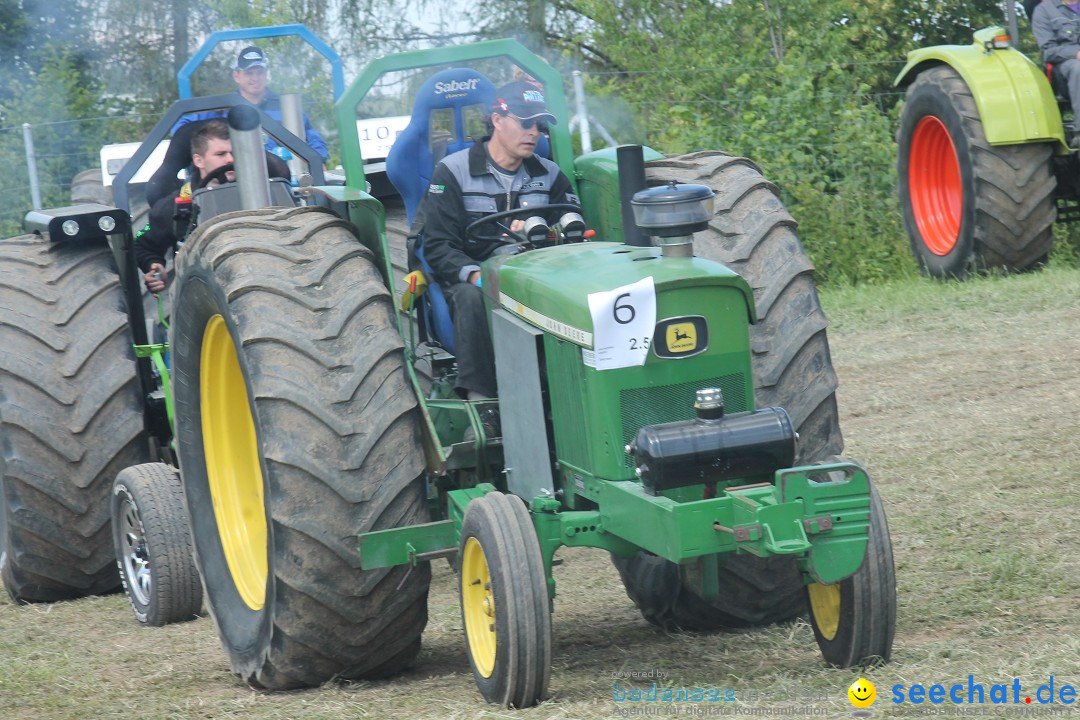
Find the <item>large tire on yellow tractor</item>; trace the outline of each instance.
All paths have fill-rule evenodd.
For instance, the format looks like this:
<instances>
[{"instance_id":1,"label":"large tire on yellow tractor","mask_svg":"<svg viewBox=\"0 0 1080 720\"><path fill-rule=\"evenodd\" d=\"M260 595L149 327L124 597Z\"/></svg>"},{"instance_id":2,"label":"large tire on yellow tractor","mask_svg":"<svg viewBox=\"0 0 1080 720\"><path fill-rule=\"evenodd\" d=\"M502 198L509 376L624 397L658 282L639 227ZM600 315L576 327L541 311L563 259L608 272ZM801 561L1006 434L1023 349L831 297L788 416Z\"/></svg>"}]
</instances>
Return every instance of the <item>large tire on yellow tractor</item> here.
<instances>
[{"instance_id":1,"label":"large tire on yellow tractor","mask_svg":"<svg viewBox=\"0 0 1080 720\"><path fill-rule=\"evenodd\" d=\"M124 467L149 461L150 450L124 298L111 251L104 243L52 243L36 234L0 241L0 573L8 593L18 602L49 602L114 591L120 587L110 529L109 501L113 479Z\"/></svg>"},{"instance_id":2,"label":"large tire on yellow tractor","mask_svg":"<svg viewBox=\"0 0 1080 720\"><path fill-rule=\"evenodd\" d=\"M817 295L812 266L797 236L795 223L780 200L777 186L767 181L752 161L711 150L646 163L646 178L650 187L674 181L707 185L716 193L713 216L708 229L695 236L695 255L724 263L743 277L753 290L758 322L749 328L757 407L780 406L787 410L800 437L797 464L807 464L841 452L843 444L835 395L837 383L826 336L827 323ZM642 552L629 559L613 558L629 595L649 622L665 628L700 631L757 626L787 620L806 612L804 584L793 559L782 557L761 559L748 555L728 554L719 560L720 597L706 603L682 582L679 567L657 556Z\"/></svg>"},{"instance_id":3,"label":"large tire on yellow tractor","mask_svg":"<svg viewBox=\"0 0 1080 720\"><path fill-rule=\"evenodd\" d=\"M956 70L941 64L924 71L909 85L897 134L899 199L912 250L923 272L931 276L962 278L973 270L996 267L1014 271L1027 270L1044 262L1052 243L1052 225L1057 217L1054 196L1056 181L1052 165L1053 145L1046 142L1011 145L989 145L972 92Z\"/></svg>"},{"instance_id":4,"label":"large tire on yellow tractor","mask_svg":"<svg viewBox=\"0 0 1080 720\"><path fill-rule=\"evenodd\" d=\"M179 253L173 299L177 309L171 329L178 448L198 567L203 578L207 604L234 671L254 688L281 689L316 686L333 678L351 679L392 674L408 666L417 654L427 617L428 564L364 571L359 566L357 534L426 521L424 466L414 394L404 372L402 343L394 324L390 295L371 255L348 224L323 208L297 208L230 213L201 224Z\"/></svg>"}]
</instances>

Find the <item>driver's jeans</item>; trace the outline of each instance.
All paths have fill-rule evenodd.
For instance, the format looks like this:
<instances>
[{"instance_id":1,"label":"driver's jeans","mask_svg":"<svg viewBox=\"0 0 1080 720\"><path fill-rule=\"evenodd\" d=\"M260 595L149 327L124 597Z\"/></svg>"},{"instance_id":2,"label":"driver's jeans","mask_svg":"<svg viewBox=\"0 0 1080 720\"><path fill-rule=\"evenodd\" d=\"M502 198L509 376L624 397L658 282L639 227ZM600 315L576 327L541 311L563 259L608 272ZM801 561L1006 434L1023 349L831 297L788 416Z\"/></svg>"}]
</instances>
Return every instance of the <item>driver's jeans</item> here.
<instances>
[{"instance_id":1,"label":"driver's jeans","mask_svg":"<svg viewBox=\"0 0 1080 720\"><path fill-rule=\"evenodd\" d=\"M497 396L497 387L493 346L484 306L482 290L473 284L465 282L442 287L448 303L454 327L454 348L459 372L455 387L462 394L472 391L490 397Z\"/></svg>"},{"instance_id":2,"label":"driver's jeans","mask_svg":"<svg viewBox=\"0 0 1080 720\"><path fill-rule=\"evenodd\" d=\"M1074 126L1080 131L1080 60L1071 59L1055 66L1055 69L1059 71L1067 84L1069 98L1073 109L1074 119Z\"/></svg>"}]
</instances>

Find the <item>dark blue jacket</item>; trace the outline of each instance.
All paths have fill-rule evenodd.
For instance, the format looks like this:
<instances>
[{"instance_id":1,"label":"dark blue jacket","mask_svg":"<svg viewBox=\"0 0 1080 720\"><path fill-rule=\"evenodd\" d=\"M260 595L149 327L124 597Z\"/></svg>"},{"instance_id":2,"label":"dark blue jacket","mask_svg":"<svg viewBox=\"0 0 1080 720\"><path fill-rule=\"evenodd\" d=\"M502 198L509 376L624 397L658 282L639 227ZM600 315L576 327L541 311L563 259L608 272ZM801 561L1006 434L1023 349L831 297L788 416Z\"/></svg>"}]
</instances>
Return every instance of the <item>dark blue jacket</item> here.
<instances>
[{"instance_id":1,"label":"dark blue jacket","mask_svg":"<svg viewBox=\"0 0 1080 720\"><path fill-rule=\"evenodd\" d=\"M423 200L417 217L422 215L425 258L434 271L440 284L448 285L466 281L470 272L479 269L479 263L491 256L500 243L465 237L465 228L472 222L494 213L512 208L559 203L580 204L568 179L553 161L534 155L523 161L524 174L509 193L489 168L487 152L483 141L446 157L435 168L428 191ZM555 224L566 210L550 211L545 219L549 225ZM492 234L499 232L491 226L483 229L483 233Z\"/></svg>"}]
</instances>

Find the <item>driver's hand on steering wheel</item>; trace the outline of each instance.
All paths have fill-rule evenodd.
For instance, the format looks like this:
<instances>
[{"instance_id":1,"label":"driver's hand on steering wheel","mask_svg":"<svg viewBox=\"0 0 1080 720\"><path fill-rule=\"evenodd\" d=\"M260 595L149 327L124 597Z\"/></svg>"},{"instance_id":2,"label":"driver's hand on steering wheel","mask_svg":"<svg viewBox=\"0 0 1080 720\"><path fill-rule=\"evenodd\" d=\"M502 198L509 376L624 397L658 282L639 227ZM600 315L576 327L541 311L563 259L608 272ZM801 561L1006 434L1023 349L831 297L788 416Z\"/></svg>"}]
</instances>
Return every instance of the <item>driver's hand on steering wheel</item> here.
<instances>
[{"instance_id":1,"label":"driver's hand on steering wheel","mask_svg":"<svg viewBox=\"0 0 1080 720\"><path fill-rule=\"evenodd\" d=\"M520 219L515 219L511 221L510 228L511 232L519 233L523 231L525 226L525 222ZM504 238L510 238L509 234L503 233L501 237Z\"/></svg>"}]
</instances>

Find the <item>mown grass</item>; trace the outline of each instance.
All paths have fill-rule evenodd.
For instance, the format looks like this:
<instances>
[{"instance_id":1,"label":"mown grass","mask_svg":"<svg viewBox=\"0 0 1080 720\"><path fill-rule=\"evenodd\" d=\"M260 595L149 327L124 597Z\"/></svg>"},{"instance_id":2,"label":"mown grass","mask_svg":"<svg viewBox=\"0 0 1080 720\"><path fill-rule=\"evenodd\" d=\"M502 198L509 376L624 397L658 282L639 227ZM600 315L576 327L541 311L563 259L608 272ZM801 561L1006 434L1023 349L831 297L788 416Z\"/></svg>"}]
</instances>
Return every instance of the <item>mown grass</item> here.
<instances>
[{"instance_id":1,"label":"mown grass","mask_svg":"<svg viewBox=\"0 0 1080 720\"><path fill-rule=\"evenodd\" d=\"M1080 638L1075 630L1080 569L1080 521L1076 512L1080 386L1080 270L1053 269L1029 275L979 278L962 284L913 280L867 288L825 290L821 296L829 317L833 359L841 380L839 397L848 456L866 463L877 482L889 516L896 559L899 617L892 664L864 671L879 690L874 715L886 715L893 684L965 683L969 674L986 687L1019 678L1027 694L1054 677L1056 684L1080 684ZM733 687L742 697L725 708L763 709L805 704L764 701L760 693L793 689L827 699L813 703L835 716L851 714L845 690L863 671L825 668L805 621L751 632L708 636L662 633L643 622L621 588L617 575L601 553L583 550L560 552L551 699L536 709L513 711L485 705L474 687L464 650L453 576L444 562L436 563L424 649L413 672L391 680L329 685L309 691L272 694L248 690L231 675L209 619L157 629L138 627L121 595L45 606L17 607L0 599L0 718L253 718L257 720L410 717L435 718L596 718L613 716L612 672L659 669L670 687Z\"/></svg>"}]
</instances>

